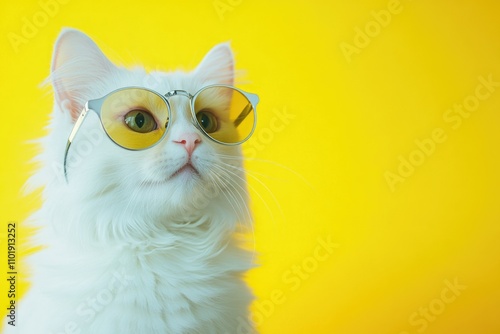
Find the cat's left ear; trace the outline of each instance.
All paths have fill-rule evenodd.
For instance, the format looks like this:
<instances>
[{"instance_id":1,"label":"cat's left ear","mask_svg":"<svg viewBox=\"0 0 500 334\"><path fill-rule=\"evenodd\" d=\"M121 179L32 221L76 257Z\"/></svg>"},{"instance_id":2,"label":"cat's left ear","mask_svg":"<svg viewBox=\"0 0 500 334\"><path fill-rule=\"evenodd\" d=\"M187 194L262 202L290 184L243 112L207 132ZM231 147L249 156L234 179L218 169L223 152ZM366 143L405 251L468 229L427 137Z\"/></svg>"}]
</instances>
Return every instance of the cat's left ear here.
<instances>
[{"instance_id":1,"label":"cat's left ear","mask_svg":"<svg viewBox=\"0 0 500 334\"><path fill-rule=\"evenodd\" d=\"M212 48L206 55L196 69L195 73L197 77L206 82L219 84L234 85L234 57L231 49L229 43L221 43Z\"/></svg>"},{"instance_id":2,"label":"cat's left ear","mask_svg":"<svg viewBox=\"0 0 500 334\"><path fill-rule=\"evenodd\" d=\"M74 122L77 119L85 103L89 98L94 87L99 87L103 79L112 75L117 68L101 51L97 45L84 33L74 29L64 29L59 36L56 42L53 55L51 73L51 79L54 90L56 101L61 111L65 113L69 113Z\"/></svg>"}]
</instances>

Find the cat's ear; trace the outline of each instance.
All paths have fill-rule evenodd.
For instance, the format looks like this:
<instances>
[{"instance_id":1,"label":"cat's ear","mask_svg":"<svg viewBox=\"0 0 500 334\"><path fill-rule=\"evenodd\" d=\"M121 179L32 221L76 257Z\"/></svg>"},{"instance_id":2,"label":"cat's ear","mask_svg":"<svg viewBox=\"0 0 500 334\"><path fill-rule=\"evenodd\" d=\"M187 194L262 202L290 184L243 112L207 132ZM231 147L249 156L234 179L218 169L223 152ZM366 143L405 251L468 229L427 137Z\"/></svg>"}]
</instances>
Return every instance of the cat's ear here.
<instances>
[{"instance_id":1,"label":"cat's ear","mask_svg":"<svg viewBox=\"0 0 500 334\"><path fill-rule=\"evenodd\" d=\"M233 85L234 81L234 57L231 49L229 43L221 43L212 48L206 55L196 69L196 76L201 79L201 80L219 84Z\"/></svg>"},{"instance_id":2,"label":"cat's ear","mask_svg":"<svg viewBox=\"0 0 500 334\"><path fill-rule=\"evenodd\" d=\"M99 48L86 34L74 29L64 29L60 34L56 42L53 55L50 79L54 88L56 102L59 106L61 111L69 113L74 121L76 120L88 98L92 86L98 85L101 79L117 69L106 57Z\"/></svg>"}]
</instances>

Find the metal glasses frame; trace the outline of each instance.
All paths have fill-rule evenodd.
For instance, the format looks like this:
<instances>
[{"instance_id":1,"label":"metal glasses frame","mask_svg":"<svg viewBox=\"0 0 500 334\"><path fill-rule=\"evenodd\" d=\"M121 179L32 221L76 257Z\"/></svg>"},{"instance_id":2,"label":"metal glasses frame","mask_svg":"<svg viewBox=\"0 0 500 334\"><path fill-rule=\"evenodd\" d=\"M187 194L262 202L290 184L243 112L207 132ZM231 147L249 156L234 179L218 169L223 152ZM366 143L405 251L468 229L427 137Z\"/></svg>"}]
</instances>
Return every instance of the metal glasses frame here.
<instances>
[{"instance_id":1,"label":"metal glasses frame","mask_svg":"<svg viewBox=\"0 0 500 334\"><path fill-rule=\"evenodd\" d=\"M255 94L244 91L233 86L216 84L203 87L193 95L184 90L172 90L164 94L158 92L148 88L132 86L120 88L111 92L100 98L87 101L74 126L70 134L66 145L64 157L64 175L67 182L67 170L66 168L69 149L77 133L90 110L94 111L98 116L104 131L113 143L127 150L138 151L148 149L162 141L168 131L171 122L169 121L161 138L153 144L147 147L139 149L133 149L125 147L115 142L108 134L104 126L101 115L101 109L104 102L110 95L122 90L129 89L139 89L151 92L160 97L167 105L168 115L167 120L171 119L172 113L169 98L177 95L189 98L192 117L192 124L207 137L214 142L224 145L230 146L239 145L249 139L255 130L257 119L256 107L259 101L259 97ZM251 105L246 107L234 121L236 127L245 119L252 110L254 111L254 122L251 130L247 137L235 143L228 143L220 141L212 137L202 128L197 120L194 107L195 101L198 95L205 90L214 87L230 88L237 91L242 94L247 98Z\"/></svg>"}]
</instances>

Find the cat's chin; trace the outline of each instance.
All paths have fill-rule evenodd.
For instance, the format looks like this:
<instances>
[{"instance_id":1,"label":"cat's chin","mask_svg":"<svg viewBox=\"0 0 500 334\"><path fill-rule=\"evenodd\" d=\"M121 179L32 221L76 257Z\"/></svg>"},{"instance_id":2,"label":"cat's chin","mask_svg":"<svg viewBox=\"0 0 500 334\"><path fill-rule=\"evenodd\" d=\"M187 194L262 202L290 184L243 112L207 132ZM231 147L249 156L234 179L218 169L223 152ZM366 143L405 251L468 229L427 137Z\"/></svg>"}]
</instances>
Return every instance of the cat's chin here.
<instances>
[{"instance_id":1,"label":"cat's chin","mask_svg":"<svg viewBox=\"0 0 500 334\"><path fill-rule=\"evenodd\" d=\"M191 163L187 163L172 174L168 179L171 180L177 178L188 179L199 178L201 177L199 172Z\"/></svg>"}]
</instances>

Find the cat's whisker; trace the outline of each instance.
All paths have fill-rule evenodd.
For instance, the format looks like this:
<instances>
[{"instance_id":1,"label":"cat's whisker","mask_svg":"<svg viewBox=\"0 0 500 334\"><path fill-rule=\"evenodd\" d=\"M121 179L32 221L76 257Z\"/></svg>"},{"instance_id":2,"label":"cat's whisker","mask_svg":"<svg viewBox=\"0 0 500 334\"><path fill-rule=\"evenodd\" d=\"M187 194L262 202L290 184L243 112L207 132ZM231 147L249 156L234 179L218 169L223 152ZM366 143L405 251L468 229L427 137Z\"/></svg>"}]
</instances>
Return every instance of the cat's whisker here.
<instances>
[{"instance_id":1,"label":"cat's whisker","mask_svg":"<svg viewBox=\"0 0 500 334\"><path fill-rule=\"evenodd\" d=\"M255 260L256 252L256 242L255 229L253 225L253 221L251 216L249 210L248 206L242 198L242 203L245 207L246 211L247 211L248 219L240 219L243 224L244 224L246 228L250 228L252 237L252 247L253 245L252 254L252 258L250 262L251 264ZM218 183L217 181L224 183L224 178L216 178L212 175L209 174L209 177L214 180L214 184L216 184L219 189L224 195L234 210L236 215L239 216L239 210L238 212L233 204L234 202L237 206L241 208L240 202L237 200L232 190L226 187L226 189L229 194L226 193ZM218 176L217 172L213 172ZM240 197L241 199L241 194Z\"/></svg>"},{"instance_id":2,"label":"cat's whisker","mask_svg":"<svg viewBox=\"0 0 500 334\"><path fill-rule=\"evenodd\" d=\"M303 183L307 185L310 189L315 190L314 186L301 174L300 173L285 165L279 163L275 161L265 159L257 158L253 158L242 156L233 156L219 153L215 153L214 155L221 158L221 159L246 161L259 162L270 164L285 170L289 172L299 178ZM248 172L248 169L245 170Z\"/></svg>"},{"instance_id":3,"label":"cat's whisker","mask_svg":"<svg viewBox=\"0 0 500 334\"><path fill-rule=\"evenodd\" d=\"M234 197L236 203L238 203L239 207L242 211L245 209L247 216L248 219L251 220L251 216L250 211L247 205L245 200L241 194L241 191L246 194L246 190L240 185L229 178L228 179L220 177L220 174L216 173L218 172L213 170L211 171L218 176L219 176L219 180L227 187L224 188ZM231 186L236 194L238 195L241 201L238 200L230 188L226 186L228 186ZM239 192L236 188L237 185L240 189L240 191ZM242 217L239 218L245 221L247 220ZM240 206L244 204L244 208ZM214 165L214 167L218 167L219 166ZM224 170L221 171L224 172Z\"/></svg>"},{"instance_id":4,"label":"cat's whisker","mask_svg":"<svg viewBox=\"0 0 500 334\"><path fill-rule=\"evenodd\" d=\"M228 195L224 190L220 184L219 185L220 180L215 178L214 176L209 174L209 178L211 179L213 183L225 197L232 208L234 212L237 217L239 215L239 211L235 206L236 204L239 208L240 207L239 203L237 201L234 197L231 192Z\"/></svg>"},{"instance_id":5,"label":"cat's whisker","mask_svg":"<svg viewBox=\"0 0 500 334\"><path fill-rule=\"evenodd\" d=\"M221 169L225 172L230 174L231 177L231 175L238 178L247 184L247 187L251 190L257 195L264 205L269 213L273 222L275 222L275 218L273 213L270 207L265 200L261 194L252 186L248 183L248 181L236 173L226 168L224 168L215 164L215 166ZM255 176L249 175L262 185L269 193L274 202L277 206L280 212L280 214L284 222L286 220L280 204L279 203L273 192L264 184L257 178ZM231 166L233 165L227 164L227 166Z\"/></svg>"},{"instance_id":6,"label":"cat's whisker","mask_svg":"<svg viewBox=\"0 0 500 334\"><path fill-rule=\"evenodd\" d=\"M247 170L246 173L248 176L255 180L266 189L269 194L270 194L273 200L277 206L280 212L280 214L284 221L286 220L283 211L279 202L274 194L269 187L256 176L252 173ZM241 168L224 162L219 162L230 168L239 169L237 170L245 170Z\"/></svg>"},{"instance_id":7,"label":"cat's whisker","mask_svg":"<svg viewBox=\"0 0 500 334\"><path fill-rule=\"evenodd\" d=\"M234 180L232 178L228 177L229 178L223 178L223 180L227 180L227 183L232 185L233 189L234 190L228 189L229 193L233 193L233 190L240 196L242 204L244 205L247 213L248 219L243 219L243 222L247 229L249 228L251 231L253 243L253 251L257 250L256 249L255 234L255 230L253 224L253 219L250 213L250 211L247 202L242 197L240 193L235 187L232 183L236 184L241 189L246 193L246 190ZM255 253L252 254L252 260L255 256ZM228 174L223 171L221 172L223 173Z\"/></svg>"}]
</instances>

